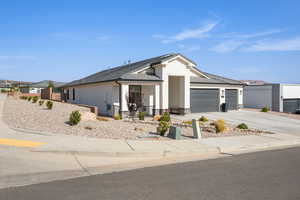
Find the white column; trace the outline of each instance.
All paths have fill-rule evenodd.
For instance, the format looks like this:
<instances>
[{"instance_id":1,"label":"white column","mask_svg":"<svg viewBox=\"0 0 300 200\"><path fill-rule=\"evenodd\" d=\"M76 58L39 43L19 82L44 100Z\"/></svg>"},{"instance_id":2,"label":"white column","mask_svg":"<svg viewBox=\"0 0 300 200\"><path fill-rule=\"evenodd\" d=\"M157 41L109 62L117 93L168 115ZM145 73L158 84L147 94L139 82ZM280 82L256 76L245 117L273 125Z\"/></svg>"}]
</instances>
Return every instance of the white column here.
<instances>
[{"instance_id":1,"label":"white column","mask_svg":"<svg viewBox=\"0 0 300 200\"><path fill-rule=\"evenodd\" d=\"M224 103L225 103L225 96L226 92L225 94L225 88L219 88L219 96L220 100L219 98L220 105Z\"/></svg>"},{"instance_id":2,"label":"white column","mask_svg":"<svg viewBox=\"0 0 300 200\"><path fill-rule=\"evenodd\" d=\"M129 97L129 85L125 84L121 84L121 101L120 108L122 112L128 111L127 100L125 99Z\"/></svg>"},{"instance_id":3,"label":"white column","mask_svg":"<svg viewBox=\"0 0 300 200\"><path fill-rule=\"evenodd\" d=\"M154 105L155 107L153 108L157 110L160 109L160 85L156 84L158 85L154 85Z\"/></svg>"},{"instance_id":4,"label":"white column","mask_svg":"<svg viewBox=\"0 0 300 200\"><path fill-rule=\"evenodd\" d=\"M185 76L184 79L184 108L186 109L190 109L190 76Z\"/></svg>"},{"instance_id":5,"label":"white column","mask_svg":"<svg viewBox=\"0 0 300 200\"><path fill-rule=\"evenodd\" d=\"M162 109L168 109L169 107L169 98L168 83L168 78L166 78L160 85L160 97L161 101L159 102L161 102L160 107Z\"/></svg>"}]
</instances>

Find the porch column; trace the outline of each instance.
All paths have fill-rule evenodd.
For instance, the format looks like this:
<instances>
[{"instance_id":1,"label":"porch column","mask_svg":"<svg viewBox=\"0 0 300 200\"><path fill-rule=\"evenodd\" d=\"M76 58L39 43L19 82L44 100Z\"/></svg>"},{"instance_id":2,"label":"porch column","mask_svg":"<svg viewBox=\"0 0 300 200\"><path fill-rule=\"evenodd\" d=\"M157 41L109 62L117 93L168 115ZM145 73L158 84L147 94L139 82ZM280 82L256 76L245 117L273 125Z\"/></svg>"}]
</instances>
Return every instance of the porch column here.
<instances>
[{"instance_id":1,"label":"porch column","mask_svg":"<svg viewBox=\"0 0 300 200\"><path fill-rule=\"evenodd\" d=\"M184 110L183 114L190 113L190 76L185 76L184 79Z\"/></svg>"},{"instance_id":2,"label":"porch column","mask_svg":"<svg viewBox=\"0 0 300 200\"><path fill-rule=\"evenodd\" d=\"M160 85L156 84L158 85L154 85L154 102L153 115L155 115L159 114L160 104Z\"/></svg>"},{"instance_id":3,"label":"porch column","mask_svg":"<svg viewBox=\"0 0 300 200\"><path fill-rule=\"evenodd\" d=\"M169 107L169 95L168 84L169 86L168 82L168 78L166 78L160 85L160 112L162 113L166 111L168 111Z\"/></svg>"},{"instance_id":4,"label":"porch column","mask_svg":"<svg viewBox=\"0 0 300 200\"><path fill-rule=\"evenodd\" d=\"M120 99L120 116L124 117L124 115L128 115L128 112L127 99L125 99L129 97L129 85L125 84L121 84L120 87L120 93L119 91Z\"/></svg>"}]
</instances>

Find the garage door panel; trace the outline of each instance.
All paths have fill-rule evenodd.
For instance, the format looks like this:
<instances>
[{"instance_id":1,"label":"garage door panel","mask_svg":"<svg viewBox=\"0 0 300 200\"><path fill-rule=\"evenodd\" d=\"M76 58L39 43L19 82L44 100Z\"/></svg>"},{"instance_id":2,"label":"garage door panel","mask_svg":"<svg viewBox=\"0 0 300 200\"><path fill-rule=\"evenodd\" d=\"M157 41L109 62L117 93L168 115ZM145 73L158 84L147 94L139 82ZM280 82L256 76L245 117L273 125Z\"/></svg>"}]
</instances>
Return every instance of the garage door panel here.
<instances>
[{"instance_id":1,"label":"garage door panel","mask_svg":"<svg viewBox=\"0 0 300 200\"><path fill-rule=\"evenodd\" d=\"M191 112L195 113L198 112L214 112L219 111L219 90L217 89L191 89L190 93L191 97L190 96L191 104Z\"/></svg>"},{"instance_id":2,"label":"garage door panel","mask_svg":"<svg viewBox=\"0 0 300 200\"><path fill-rule=\"evenodd\" d=\"M226 89L225 92L225 102L227 103L228 109L229 110L237 110L238 108L238 90L236 89Z\"/></svg>"},{"instance_id":3,"label":"garage door panel","mask_svg":"<svg viewBox=\"0 0 300 200\"><path fill-rule=\"evenodd\" d=\"M283 102L283 112L290 113L295 113L297 109L300 109L300 99L284 99Z\"/></svg>"}]
</instances>

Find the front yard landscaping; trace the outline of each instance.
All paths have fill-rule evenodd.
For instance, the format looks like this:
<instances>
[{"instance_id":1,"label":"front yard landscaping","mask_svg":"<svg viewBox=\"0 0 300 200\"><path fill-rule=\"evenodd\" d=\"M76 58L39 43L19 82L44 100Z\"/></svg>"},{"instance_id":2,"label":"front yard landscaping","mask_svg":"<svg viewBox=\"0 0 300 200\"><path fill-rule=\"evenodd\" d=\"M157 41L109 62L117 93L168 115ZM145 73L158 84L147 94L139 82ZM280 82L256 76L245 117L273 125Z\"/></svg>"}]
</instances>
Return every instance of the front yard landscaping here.
<instances>
[{"instance_id":1,"label":"front yard landscaping","mask_svg":"<svg viewBox=\"0 0 300 200\"><path fill-rule=\"evenodd\" d=\"M159 121L155 120L151 117L146 117L142 120L137 119L133 121L130 119L116 120L112 118L104 117L96 117L88 108L66 103L54 102L50 110L47 102L42 104L36 103L32 103L32 101L18 99L10 97L5 102L3 114L4 121L11 127L37 131L51 133L83 136L112 139L129 139L152 140L171 140L167 137L161 136L157 132ZM257 135L267 133L262 131L249 129L240 129L227 123L225 118L225 130L223 132L217 131L222 121L216 122L210 120L203 117L199 120L203 138L243 135ZM173 119L171 117L171 125L179 126L182 130L182 139L189 139L193 138L193 131L191 121L184 121ZM81 115L79 123L75 125L74 120L70 126L70 114L75 111L79 111Z\"/></svg>"}]
</instances>

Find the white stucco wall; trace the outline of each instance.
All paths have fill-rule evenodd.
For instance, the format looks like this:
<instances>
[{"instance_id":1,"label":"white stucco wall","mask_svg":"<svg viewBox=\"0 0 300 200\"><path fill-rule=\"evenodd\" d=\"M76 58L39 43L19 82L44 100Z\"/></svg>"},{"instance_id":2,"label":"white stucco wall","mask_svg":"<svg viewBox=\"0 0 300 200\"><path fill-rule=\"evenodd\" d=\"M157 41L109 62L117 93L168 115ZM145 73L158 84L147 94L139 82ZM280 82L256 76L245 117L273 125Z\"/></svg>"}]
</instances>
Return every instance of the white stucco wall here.
<instances>
[{"instance_id":1,"label":"white stucco wall","mask_svg":"<svg viewBox=\"0 0 300 200\"><path fill-rule=\"evenodd\" d=\"M90 105L99 107L98 108L98 112L103 115L112 115L112 106L114 103L118 103L118 86L112 83L101 83L103 84L98 84L86 85L67 88L69 89L70 98L67 101L71 103L80 104ZM73 100L73 88L75 88L75 100ZM111 110L108 110L109 105L111 106Z\"/></svg>"},{"instance_id":2,"label":"white stucco wall","mask_svg":"<svg viewBox=\"0 0 300 200\"><path fill-rule=\"evenodd\" d=\"M284 84L282 84L282 95L284 99L299 98L300 98L300 85Z\"/></svg>"}]
</instances>

